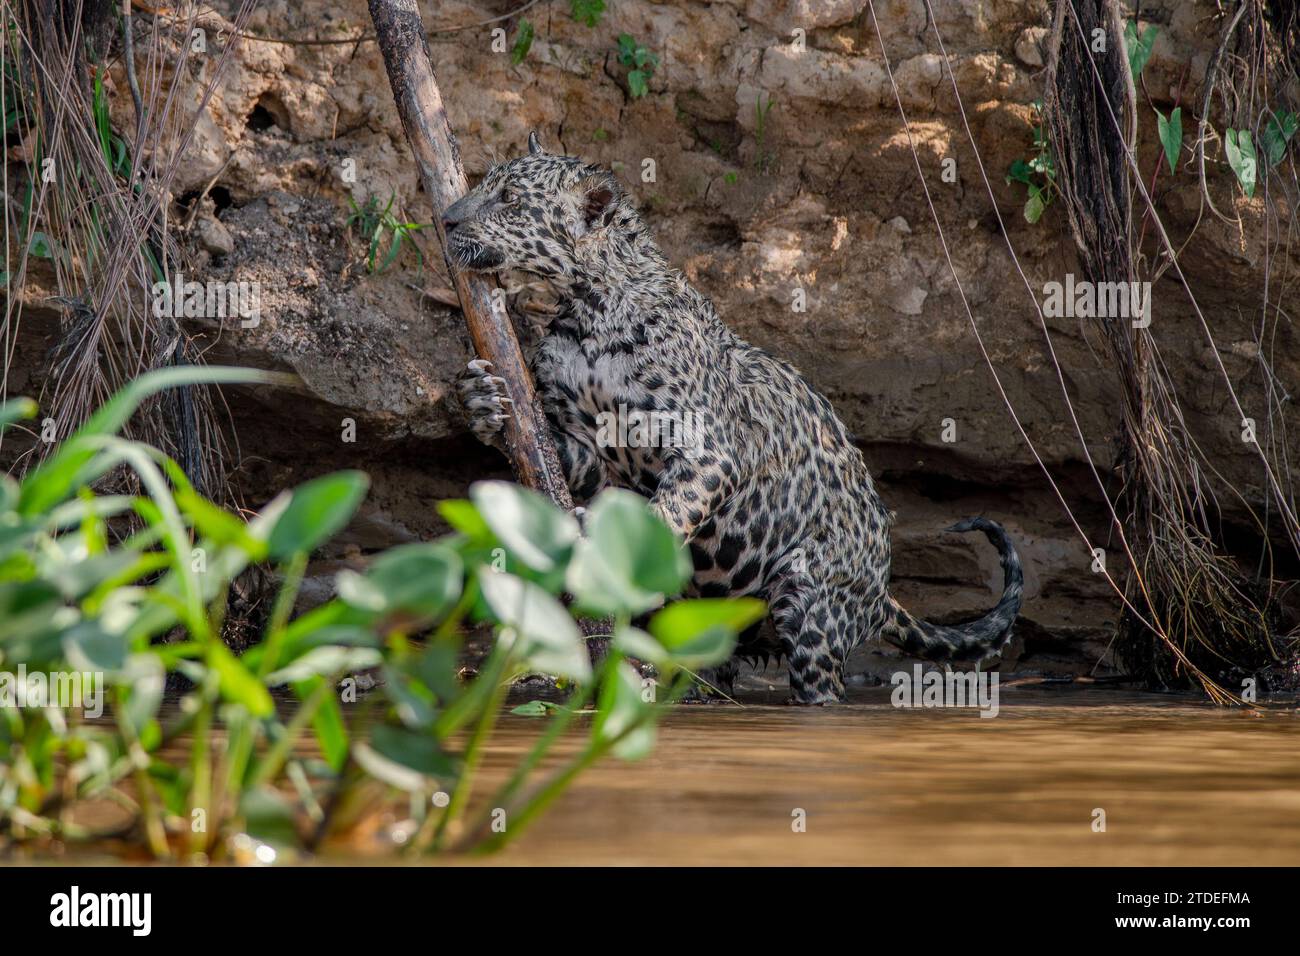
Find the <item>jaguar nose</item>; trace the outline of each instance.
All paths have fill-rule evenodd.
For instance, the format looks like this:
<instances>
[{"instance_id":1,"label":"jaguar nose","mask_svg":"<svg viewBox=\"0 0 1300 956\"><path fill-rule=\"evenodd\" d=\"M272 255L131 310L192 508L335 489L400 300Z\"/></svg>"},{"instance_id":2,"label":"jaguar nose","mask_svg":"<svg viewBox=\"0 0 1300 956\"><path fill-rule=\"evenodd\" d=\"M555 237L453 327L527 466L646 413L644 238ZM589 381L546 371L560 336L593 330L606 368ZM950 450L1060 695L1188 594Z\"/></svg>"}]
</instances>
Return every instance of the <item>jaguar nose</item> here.
<instances>
[{"instance_id":1,"label":"jaguar nose","mask_svg":"<svg viewBox=\"0 0 1300 956\"><path fill-rule=\"evenodd\" d=\"M473 213L473 204L471 196L467 195L458 200L443 211L441 219L444 232L449 235L458 225L466 220Z\"/></svg>"}]
</instances>

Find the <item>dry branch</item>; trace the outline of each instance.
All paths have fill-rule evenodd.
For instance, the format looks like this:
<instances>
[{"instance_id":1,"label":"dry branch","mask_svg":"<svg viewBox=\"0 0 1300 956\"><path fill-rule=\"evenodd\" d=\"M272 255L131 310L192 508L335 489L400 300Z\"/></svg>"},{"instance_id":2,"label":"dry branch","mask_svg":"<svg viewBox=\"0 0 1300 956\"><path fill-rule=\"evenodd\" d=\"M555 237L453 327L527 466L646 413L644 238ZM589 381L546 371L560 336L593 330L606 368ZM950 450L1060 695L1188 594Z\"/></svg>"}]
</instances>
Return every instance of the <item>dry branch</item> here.
<instances>
[{"instance_id":1,"label":"dry branch","mask_svg":"<svg viewBox=\"0 0 1300 956\"><path fill-rule=\"evenodd\" d=\"M494 365L494 372L505 380L515 413L507 421L505 434L510 460L520 481L550 496L561 508L572 509L572 501L530 375L501 296L492 294L496 286L483 278L463 271L446 255L447 245L441 214L469 190L460 156L435 77L424 29L415 0L370 0L369 7L399 115L414 155L423 186L433 206L433 220L444 251L444 256L477 353Z\"/></svg>"}]
</instances>

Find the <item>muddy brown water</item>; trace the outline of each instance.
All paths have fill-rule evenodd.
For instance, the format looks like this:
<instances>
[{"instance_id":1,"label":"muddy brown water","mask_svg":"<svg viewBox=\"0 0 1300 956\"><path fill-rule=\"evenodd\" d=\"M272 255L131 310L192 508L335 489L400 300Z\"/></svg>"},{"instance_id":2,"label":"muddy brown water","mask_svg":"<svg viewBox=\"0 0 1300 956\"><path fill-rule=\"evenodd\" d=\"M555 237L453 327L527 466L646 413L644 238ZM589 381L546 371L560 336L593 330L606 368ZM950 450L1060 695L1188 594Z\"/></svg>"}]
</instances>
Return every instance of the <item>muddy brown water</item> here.
<instances>
[{"instance_id":1,"label":"muddy brown water","mask_svg":"<svg viewBox=\"0 0 1300 956\"><path fill-rule=\"evenodd\" d=\"M963 865L1294 865L1300 863L1300 712L1295 700L1250 710L1217 708L1194 697L1145 694L1076 685L1061 687L1034 683L1002 685L997 717L983 719L975 709L895 709L888 687L852 691L851 704L828 708L787 707L776 693L728 705L676 706L661 718L654 753L637 763L608 758L586 772L520 839L495 856L453 861L504 864ZM487 800L545 726L541 720L504 713L488 749L475 793ZM392 842L366 827L370 835L326 850L320 862L358 864L400 862ZM589 727L581 717L542 767L554 767L577 750ZM91 851L84 862L121 862ZM1105 812L1105 832L1095 829L1098 809ZM180 739L171 747L181 756L188 744Z\"/></svg>"},{"instance_id":2,"label":"muddy brown water","mask_svg":"<svg viewBox=\"0 0 1300 956\"><path fill-rule=\"evenodd\" d=\"M1300 718L1294 702L1254 712L1216 708L1191 698L1037 686L1002 688L999 716L988 720L972 710L893 708L887 688L857 692L851 705L814 710L773 705L678 707L662 721L655 752L637 764L608 760L586 773L537 825L492 861L513 864L841 864L1236 865L1300 863ZM500 776L531 742L537 725L526 718L508 717L495 740L488 776ZM1105 810L1105 832L1093 830L1096 809ZM795 833L795 811L804 810L806 830Z\"/></svg>"}]
</instances>

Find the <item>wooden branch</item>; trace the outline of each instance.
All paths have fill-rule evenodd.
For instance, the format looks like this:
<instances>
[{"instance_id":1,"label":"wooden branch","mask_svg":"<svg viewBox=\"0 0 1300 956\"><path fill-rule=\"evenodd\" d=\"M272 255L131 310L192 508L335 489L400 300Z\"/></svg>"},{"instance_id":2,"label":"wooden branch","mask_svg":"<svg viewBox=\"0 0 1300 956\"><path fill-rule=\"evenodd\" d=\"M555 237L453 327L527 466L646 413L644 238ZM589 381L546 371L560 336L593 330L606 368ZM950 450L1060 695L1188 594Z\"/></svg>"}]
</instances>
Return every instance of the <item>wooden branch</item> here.
<instances>
[{"instance_id":1,"label":"wooden branch","mask_svg":"<svg viewBox=\"0 0 1300 956\"><path fill-rule=\"evenodd\" d=\"M447 256L447 242L442 220L443 212L469 190L457 146L435 78L426 36L415 0L369 0L369 8L401 121L416 161L421 181L433 207L433 221L477 354L492 363L494 373L505 380L514 411L506 423L505 436L509 458L519 481L548 495L559 506L569 511L574 506L530 375L501 296L492 294L497 284L462 270Z\"/></svg>"}]
</instances>

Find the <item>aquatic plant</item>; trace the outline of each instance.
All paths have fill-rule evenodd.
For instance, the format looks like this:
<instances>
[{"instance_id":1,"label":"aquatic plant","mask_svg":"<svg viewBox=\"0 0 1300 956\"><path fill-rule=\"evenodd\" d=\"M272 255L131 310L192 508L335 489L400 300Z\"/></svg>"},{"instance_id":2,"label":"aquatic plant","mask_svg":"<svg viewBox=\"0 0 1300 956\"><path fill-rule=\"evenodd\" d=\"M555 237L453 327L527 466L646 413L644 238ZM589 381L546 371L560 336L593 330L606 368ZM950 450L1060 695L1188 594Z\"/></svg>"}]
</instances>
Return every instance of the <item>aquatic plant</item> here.
<instances>
[{"instance_id":1,"label":"aquatic plant","mask_svg":"<svg viewBox=\"0 0 1300 956\"><path fill-rule=\"evenodd\" d=\"M376 556L364 572L340 572L336 598L293 615L310 554L348 523L367 494L367 476L355 470L324 475L279 495L247 522L199 495L177 463L153 447L117 435L140 404L168 386L270 383L278 376L246 369L191 368L154 371L133 381L20 480L0 474L0 842L125 840L160 858L270 861L321 847L400 798L409 809L388 832L402 852L496 849L525 830L583 769L607 754L634 760L653 747L655 718L690 685L692 671L727 657L739 631L764 612L758 600L688 600L658 609L644 631L630 623L679 593L692 570L684 547L638 496L609 491L591 503L585 528L538 494L505 482L483 482L440 509L456 532L437 541L404 545ZM477 772L513 679L532 671L561 677L568 699L527 709L544 716L536 743L488 799L473 800ZM260 642L238 656L222 639L232 580L255 564L273 568L279 586ZM491 622L497 639L472 680L459 675L465 623ZM573 614L585 612L615 621L608 651L594 665ZM96 494L96 482L122 467L138 476L141 494ZM583 737L577 752L541 773L543 759L566 732ZM0 406L0 429L33 416L36 403L23 398ZM115 823L96 827L82 811L93 804L112 806ZM358 695L357 674L379 671L379 689ZM174 705L164 702L169 681L186 685ZM654 664L658 679L643 676L628 659ZM101 688L106 706L102 718L92 703Z\"/></svg>"}]
</instances>

